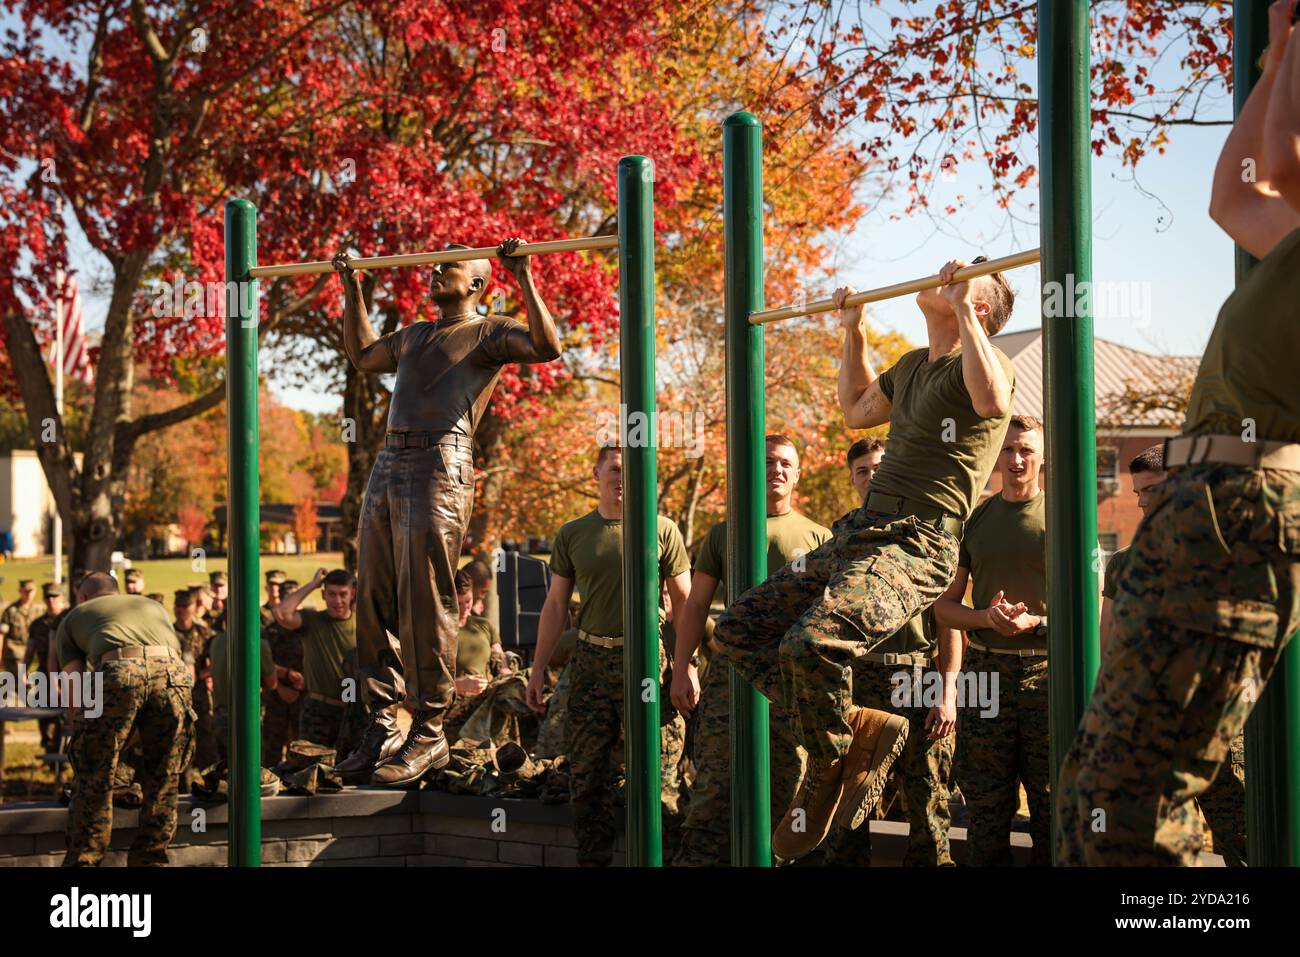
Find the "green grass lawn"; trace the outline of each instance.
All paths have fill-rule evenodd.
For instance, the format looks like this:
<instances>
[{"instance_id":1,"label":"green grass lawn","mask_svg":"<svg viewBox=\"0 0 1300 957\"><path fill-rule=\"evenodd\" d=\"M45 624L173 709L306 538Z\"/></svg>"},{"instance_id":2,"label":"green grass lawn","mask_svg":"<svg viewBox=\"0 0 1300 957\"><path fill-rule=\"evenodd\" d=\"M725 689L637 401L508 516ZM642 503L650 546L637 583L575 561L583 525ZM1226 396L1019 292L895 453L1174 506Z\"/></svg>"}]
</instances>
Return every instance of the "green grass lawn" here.
<instances>
[{"instance_id":1,"label":"green grass lawn","mask_svg":"<svg viewBox=\"0 0 1300 957\"><path fill-rule=\"evenodd\" d=\"M52 767L39 761L36 757L40 751L39 743L9 740L5 747L3 794L0 799L6 803L29 801L52 801L58 798L58 788ZM37 722L32 721L7 724L6 729L12 732L20 730L37 731ZM70 779L70 772L64 771L64 781Z\"/></svg>"},{"instance_id":2,"label":"green grass lawn","mask_svg":"<svg viewBox=\"0 0 1300 957\"><path fill-rule=\"evenodd\" d=\"M160 592L164 594L166 607L170 608L174 591L193 584L207 583L210 571L229 571L227 558L209 558L198 570L188 557L133 562L132 567L143 571L145 578L145 593ZM260 559L259 581L263 580L266 572L275 568L284 571L288 577L302 583L310 580L319 567L330 569L342 567L342 554L322 552L310 555L262 555ZM46 558L0 563L0 601L6 604L16 598L19 579L30 578L36 580L39 600L41 583L53 581L53 558ZM259 585L259 595L264 598L264 590ZM67 573L65 560L65 582Z\"/></svg>"}]
</instances>

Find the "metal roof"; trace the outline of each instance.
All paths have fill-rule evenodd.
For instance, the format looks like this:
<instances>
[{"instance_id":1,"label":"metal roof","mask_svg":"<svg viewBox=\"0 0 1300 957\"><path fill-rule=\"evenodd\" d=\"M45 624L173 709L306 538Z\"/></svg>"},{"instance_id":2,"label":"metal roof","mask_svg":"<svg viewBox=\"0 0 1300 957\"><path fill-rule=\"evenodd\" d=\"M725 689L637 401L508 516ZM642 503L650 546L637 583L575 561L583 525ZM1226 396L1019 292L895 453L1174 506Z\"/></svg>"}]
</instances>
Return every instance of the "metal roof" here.
<instances>
[{"instance_id":1,"label":"metal roof","mask_svg":"<svg viewBox=\"0 0 1300 957\"><path fill-rule=\"evenodd\" d=\"M1129 386L1165 380L1171 373L1194 375L1201 360L1196 356L1172 356L1149 353L1100 338L1094 338L1094 384L1097 410L1104 410ZM1031 329L994 336L990 341L1008 356L1016 372L1016 392L1013 402L1013 412L1044 419L1045 390L1043 372L1042 329ZM1133 422L1132 426L1177 429L1182 425L1182 417L1165 410L1157 410L1148 422Z\"/></svg>"}]
</instances>

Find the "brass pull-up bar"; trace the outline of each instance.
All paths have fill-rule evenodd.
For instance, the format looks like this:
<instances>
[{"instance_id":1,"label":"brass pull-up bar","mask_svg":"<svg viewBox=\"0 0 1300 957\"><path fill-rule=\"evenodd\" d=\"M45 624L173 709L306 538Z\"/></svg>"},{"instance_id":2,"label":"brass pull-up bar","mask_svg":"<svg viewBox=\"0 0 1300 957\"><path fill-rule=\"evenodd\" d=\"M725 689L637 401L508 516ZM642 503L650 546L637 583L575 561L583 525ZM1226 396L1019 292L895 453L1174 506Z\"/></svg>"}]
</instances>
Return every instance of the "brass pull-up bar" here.
<instances>
[{"instance_id":1,"label":"brass pull-up bar","mask_svg":"<svg viewBox=\"0 0 1300 957\"><path fill-rule=\"evenodd\" d=\"M354 269L362 270L384 268L397 268L497 258L497 247L443 250L431 252L356 258L348 258L348 263ZM599 236L521 244L513 255L518 256L617 248L619 241L617 235ZM297 276L333 272L332 262L327 260L252 267L249 271L250 278L265 278L281 276Z\"/></svg>"},{"instance_id":2,"label":"brass pull-up bar","mask_svg":"<svg viewBox=\"0 0 1300 957\"><path fill-rule=\"evenodd\" d=\"M846 298L845 306L853 306L881 301L944 285L937 274L926 277L855 293ZM1040 262L1040 250L1036 248L1003 257L964 267L956 271L954 281L965 281L1018 267ZM750 313L748 321L752 325L763 324L803 316L824 313L835 309L834 301L828 298L814 301L801 305L792 305Z\"/></svg>"}]
</instances>

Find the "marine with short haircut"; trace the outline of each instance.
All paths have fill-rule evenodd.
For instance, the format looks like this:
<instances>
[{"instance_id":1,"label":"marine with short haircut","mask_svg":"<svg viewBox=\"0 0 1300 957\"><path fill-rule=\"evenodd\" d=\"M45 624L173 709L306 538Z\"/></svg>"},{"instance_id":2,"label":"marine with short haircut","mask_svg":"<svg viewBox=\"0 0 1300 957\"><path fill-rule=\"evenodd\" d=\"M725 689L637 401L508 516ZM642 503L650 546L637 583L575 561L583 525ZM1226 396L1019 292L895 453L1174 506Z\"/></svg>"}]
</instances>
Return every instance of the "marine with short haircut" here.
<instances>
[{"instance_id":1,"label":"marine with short haircut","mask_svg":"<svg viewBox=\"0 0 1300 957\"><path fill-rule=\"evenodd\" d=\"M30 627L44 612L43 606L34 601L35 584L33 579L20 579L19 584L19 597L8 605L0 616L0 672L9 673L21 680L25 674L21 665L26 655Z\"/></svg>"},{"instance_id":2,"label":"marine with short haircut","mask_svg":"<svg viewBox=\"0 0 1300 957\"><path fill-rule=\"evenodd\" d=\"M345 753L349 743L342 738L343 724L348 700L355 701L355 688L351 695L345 690L344 679L352 677L345 672L344 660L350 651L357 647L354 578L344 569L327 570L321 567L307 584L285 595L272 611L276 622L282 628L299 636L302 643L306 695L302 702L299 734L303 739L335 749L337 753ZM321 589L326 607L324 611L299 607L317 588Z\"/></svg>"},{"instance_id":3,"label":"marine with short haircut","mask_svg":"<svg viewBox=\"0 0 1300 957\"><path fill-rule=\"evenodd\" d=\"M23 671L34 666L36 671L49 674L54 663L53 647L58 628L67 612L67 604L63 586L55 583L45 583L42 587L44 602L44 614L32 623L29 633L27 647L22 665ZM43 754L58 751L59 720L44 718L37 720Z\"/></svg>"},{"instance_id":4,"label":"marine with short haircut","mask_svg":"<svg viewBox=\"0 0 1300 957\"><path fill-rule=\"evenodd\" d=\"M300 722L302 697L306 689L303 673L303 649L301 639L297 633L280 628L274 617L274 609L280 602L282 587L288 584L283 570L273 569L265 573L266 601L260 609L262 639L268 642L277 668L278 680L275 689L263 692L262 749L262 763L264 767L275 767L283 759L285 749L296 735Z\"/></svg>"},{"instance_id":5,"label":"marine with short haircut","mask_svg":"<svg viewBox=\"0 0 1300 957\"><path fill-rule=\"evenodd\" d=\"M967 522L955 579L933 608L939 624L966 631L969 640L964 669L980 677L967 687L997 688L997 710L969 700L957 713L957 778L969 813L967 866L1004 867L1012 864L1010 835L1022 785L1028 801L1033 866L1051 866L1051 808L1049 758L1046 531L1045 494L1039 483L1044 461L1044 430L1041 421L1029 415L1013 415L997 461L1002 490L978 505ZM968 584L973 582L971 607L963 603Z\"/></svg>"},{"instance_id":6,"label":"marine with short haircut","mask_svg":"<svg viewBox=\"0 0 1300 957\"><path fill-rule=\"evenodd\" d=\"M197 769L207 768L217 760L217 748L212 722L211 700L208 685L210 670L208 647L214 633L210 626L199 615L199 602L195 587L188 587L174 592L174 629L180 643L183 660L191 666L195 677L192 695L192 707L196 715L194 759Z\"/></svg>"},{"instance_id":7,"label":"marine with short haircut","mask_svg":"<svg viewBox=\"0 0 1300 957\"><path fill-rule=\"evenodd\" d=\"M954 260L941 269L942 287L921 292L916 300L927 321L929 347L909 352L879 376L868 359L863 307L844 307L853 290L841 287L833 295L846 335L838 389L847 427L866 430L891 422L890 446L863 505L846 524L844 532L811 553L801 567L786 566L744 595L719 618L714 635L726 660L761 693L790 712L809 758L799 790L772 837L773 854L789 861L805 856L823 841L834 822L856 829L875 807L890 768L905 745L909 723L901 716L853 705L852 661L897 632L945 591L955 573L962 527L991 471L1006 428L1014 386L1012 364L988 339L1007 323L1014 297L1000 274L960 283L953 275L966 264Z\"/></svg>"},{"instance_id":8,"label":"marine with short haircut","mask_svg":"<svg viewBox=\"0 0 1300 957\"><path fill-rule=\"evenodd\" d=\"M511 237L498 248L498 261L518 281L528 316L526 328L508 317L477 311L491 275L491 262L479 260L435 264L431 269L430 296L439 313L437 321L417 322L380 338L369 321L362 282L341 253L334 261L345 289L344 342L351 363L360 372L397 374L390 401L385 442L372 468L359 521L357 618L358 658L370 720L357 751L338 764L338 771L387 785L411 786L449 761L448 745L441 728L442 715L453 702L457 628L453 582L472 507L475 482L472 447L475 433L503 368L510 363L545 363L560 357L562 347L556 326L533 281L529 255L514 255L524 241ZM404 698L416 711L404 741L395 718Z\"/></svg>"},{"instance_id":9,"label":"marine with short haircut","mask_svg":"<svg viewBox=\"0 0 1300 957\"><path fill-rule=\"evenodd\" d=\"M547 712L543 698L546 670L562 635L575 585L583 597L578 620L578 640L571 663L572 679L564 746L569 763L578 863L583 866L606 866L611 862L616 835L615 810L616 765L613 756L621 738L624 708L623 503L621 447L602 447L592 472L598 488L598 505L593 511L564 525L556 535L551 556L552 580L538 625L538 641L527 691L527 705L540 716ZM658 578L667 585L670 601L678 617L690 588L689 562L678 526L662 515L657 518ZM661 712L662 725L677 725L670 731L661 731L661 768L676 767L684 734L682 717L665 706ZM661 777L661 798L668 816L674 813L677 795L670 776ZM668 662L661 642L659 650L661 676Z\"/></svg>"},{"instance_id":10,"label":"marine with short haircut","mask_svg":"<svg viewBox=\"0 0 1300 957\"><path fill-rule=\"evenodd\" d=\"M68 753L75 774L68 817L68 845L64 866L99 866L111 839L113 771L132 734L139 732L142 753L134 774L143 792L137 827L127 858L128 866L167 865L167 848L177 826L178 779L192 752L194 714L189 704L194 675L181 656L180 642L163 608L143 596L118 594L117 582L105 572L87 574L78 587L79 604L64 617L55 636L56 651L64 672L79 673L88 667L103 675L103 706L101 715L90 720L81 709L72 709L72 735Z\"/></svg>"},{"instance_id":11,"label":"marine with short haircut","mask_svg":"<svg viewBox=\"0 0 1300 957\"><path fill-rule=\"evenodd\" d=\"M704 643L710 605L719 587L725 583L727 562L726 521L709 530L695 562L690 591L677 634L671 694L673 704L683 715L698 711L694 740L695 775L680 845L672 863L676 866L728 866L730 862L731 745L730 722L730 669L717 659L707 670L702 687L695 676L697 653ZM798 452L790 438L774 433L766 436L767 504L767 565L772 572L807 554L831 537L831 532L794 509L793 498L800 474ZM774 818L785 811L798 785L803 759L790 719L773 706L769 714L771 803Z\"/></svg>"},{"instance_id":12,"label":"marine with short haircut","mask_svg":"<svg viewBox=\"0 0 1300 957\"><path fill-rule=\"evenodd\" d=\"M909 825L908 842L902 863L906 866L953 866L949 836L951 820L948 785L952 775L955 712L947 721L942 704L928 709L908 692L902 705L894 704L901 678L906 678L906 690L926 687L926 680L936 669L947 678L960 667L960 635L934 625L929 612L914 617L896 634L852 662L854 705L897 714L909 721L908 739L892 770L892 780L902 799L904 813ZM870 826L864 824L855 830L836 825L828 836L824 861L827 866L871 866L872 854ZM886 453L886 442L874 437L856 441L847 454L848 475L861 504ZM832 534L838 535L850 528L855 508L832 524ZM955 678L949 678L944 690L955 697Z\"/></svg>"},{"instance_id":13,"label":"marine with short haircut","mask_svg":"<svg viewBox=\"0 0 1300 957\"><path fill-rule=\"evenodd\" d=\"M1295 91L1300 88L1300 31L1292 25L1295 0L1284 0L1269 7L1269 44L1261 73L1225 142L1214 177L1210 214L1245 251L1258 260L1222 306L1192 387L1181 435L1165 444L1166 479L1152 490L1148 511L1137 531L1115 588L1111 632L1092 695L1058 779L1058 863L1069 865L1194 865L1203 843L1201 821L1191 805L1217 778L1300 619L1300 393L1293 363L1300 350L1300 154L1294 149L1300 130ZM1256 175L1244 178L1241 171L1248 159Z\"/></svg>"}]
</instances>

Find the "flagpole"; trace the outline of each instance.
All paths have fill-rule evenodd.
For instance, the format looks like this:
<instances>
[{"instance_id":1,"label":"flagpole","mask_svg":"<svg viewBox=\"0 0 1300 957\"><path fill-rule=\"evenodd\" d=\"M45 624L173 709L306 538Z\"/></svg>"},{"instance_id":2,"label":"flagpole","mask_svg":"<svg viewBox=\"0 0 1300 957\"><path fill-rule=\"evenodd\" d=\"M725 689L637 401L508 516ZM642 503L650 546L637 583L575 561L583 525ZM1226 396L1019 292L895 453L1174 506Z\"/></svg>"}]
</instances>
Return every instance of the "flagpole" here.
<instances>
[{"instance_id":1,"label":"flagpole","mask_svg":"<svg viewBox=\"0 0 1300 957\"><path fill-rule=\"evenodd\" d=\"M64 344L63 339L64 307L63 289L66 278L61 268L56 277L56 328L55 395L56 410L59 418L59 427L63 428L64 396ZM61 514L56 498L53 522L53 582L59 585L62 581L63 547L62 536L63 532ZM63 211L62 197L59 197L58 208L59 224L62 228Z\"/></svg>"}]
</instances>

